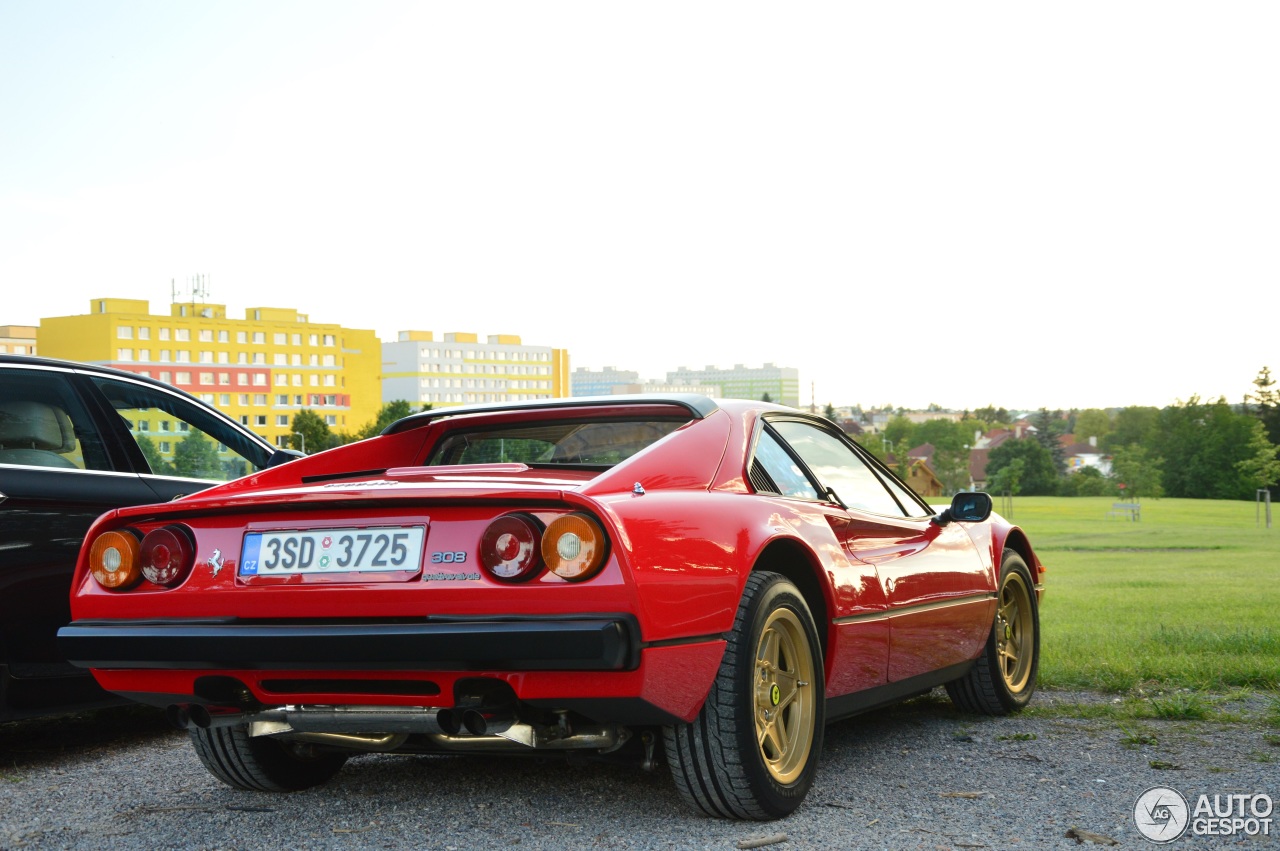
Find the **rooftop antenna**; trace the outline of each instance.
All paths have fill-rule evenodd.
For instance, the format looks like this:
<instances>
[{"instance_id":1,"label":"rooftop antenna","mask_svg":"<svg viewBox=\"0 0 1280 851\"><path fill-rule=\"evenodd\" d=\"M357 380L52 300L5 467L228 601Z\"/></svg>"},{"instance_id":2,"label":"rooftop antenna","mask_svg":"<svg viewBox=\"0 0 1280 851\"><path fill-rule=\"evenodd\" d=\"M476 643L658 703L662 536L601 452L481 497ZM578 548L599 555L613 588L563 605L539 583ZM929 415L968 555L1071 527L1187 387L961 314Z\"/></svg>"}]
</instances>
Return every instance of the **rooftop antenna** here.
<instances>
[{"instance_id":1,"label":"rooftop antenna","mask_svg":"<svg viewBox=\"0 0 1280 851\"><path fill-rule=\"evenodd\" d=\"M817 411L815 386L816 382L811 381L811 398L810 413L816 414Z\"/></svg>"}]
</instances>

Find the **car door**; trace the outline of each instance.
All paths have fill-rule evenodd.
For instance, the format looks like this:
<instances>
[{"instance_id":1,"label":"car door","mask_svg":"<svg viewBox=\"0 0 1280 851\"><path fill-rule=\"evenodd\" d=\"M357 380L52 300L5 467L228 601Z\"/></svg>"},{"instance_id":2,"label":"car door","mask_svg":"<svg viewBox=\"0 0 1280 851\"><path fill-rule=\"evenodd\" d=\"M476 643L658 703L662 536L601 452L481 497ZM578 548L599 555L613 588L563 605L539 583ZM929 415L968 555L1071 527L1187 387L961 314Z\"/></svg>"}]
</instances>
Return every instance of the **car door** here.
<instances>
[{"instance_id":1,"label":"car door","mask_svg":"<svg viewBox=\"0 0 1280 851\"><path fill-rule=\"evenodd\" d=\"M15 678L85 675L62 660L55 647L56 630L70 621L69 600L71 578L82 541L90 524L104 511L123 505L155 501L154 491L130 468L125 458L105 440L92 408L75 390L72 370L0 363L0 654L0 664L6 664Z\"/></svg>"},{"instance_id":2,"label":"car door","mask_svg":"<svg viewBox=\"0 0 1280 851\"><path fill-rule=\"evenodd\" d=\"M831 501L843 507L846 513L838 533L849 556L875 568L888 608L889 651L887 677L891 684L967 662L976 655L990 627L994 598L992 578L970 537L959 523L935 524L928 506L835 430L802 419L776 419L769 425L802 461Z\"/></svg>"},{"instance_id":3,"label":"car door","mask_svg":"<svg viewBox=\"0 0 1280 851\"><path fill-rule=\"evenodd\" d=\"M90 374L85 379L92 385L94 394L101 399L115 439L127 452L144 481L153 493L152 501L166 501L264 469L272 462L273 450L265 441L214 410L197 403L189 397L152 384L113 376Z\"/></svg>"}]
</instances>

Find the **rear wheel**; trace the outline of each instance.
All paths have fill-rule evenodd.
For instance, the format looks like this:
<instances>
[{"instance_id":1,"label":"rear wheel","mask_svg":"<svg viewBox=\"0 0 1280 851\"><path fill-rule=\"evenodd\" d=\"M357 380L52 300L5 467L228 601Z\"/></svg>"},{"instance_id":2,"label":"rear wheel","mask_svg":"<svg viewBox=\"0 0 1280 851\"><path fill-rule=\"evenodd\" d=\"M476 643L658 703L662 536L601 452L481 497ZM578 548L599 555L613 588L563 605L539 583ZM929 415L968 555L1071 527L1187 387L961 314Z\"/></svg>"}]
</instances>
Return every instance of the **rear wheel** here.
<instances>
[{"instance_id":1,"label":"rear wheel","mask_svg":"<svg viewBox=\"0 0 1280 851\"><path fill-rule=\"evenodd\" d=\"M313 746L279 741L266 737L250 737L244 727L220 727L211 729L191 728L190 735L194 748L207 770L227 785L247 791L280 792L296 791L324 783L339 771L347 759L347 754L317 751Z\"/></svg>"},{"instance_id":2,"label":"rear wheel","mask_svg":"<svg viewBox=\"0 0 1280 851\"><path fill-rule=\"evenodd\" d=\"M812 784L821 747L825 717L825 693L820 646L810 611L796 586L778 574L761 572L752 574L745 587L719 672L699 716L691 723L665 727L666 754L678 789L689 803L712 816L763 820L787 816L799 806Z\"/></svg>"},{"instance_id":3,"label":"rear wheel","mask_svg":"<svg viewBox=\"0 0 1280 851\"><path fill-rule=\"evenodd\" d=\"M947 692L956 706L965 711L993 715L1002 715L1019 710L1028 703L1036 687L1040 637L1038 608L1030 572L1024 560L1013 551L1006 551L1003 558L995 619L984 652L965 676L947 684Z\"/></svg>"}]
</instances>

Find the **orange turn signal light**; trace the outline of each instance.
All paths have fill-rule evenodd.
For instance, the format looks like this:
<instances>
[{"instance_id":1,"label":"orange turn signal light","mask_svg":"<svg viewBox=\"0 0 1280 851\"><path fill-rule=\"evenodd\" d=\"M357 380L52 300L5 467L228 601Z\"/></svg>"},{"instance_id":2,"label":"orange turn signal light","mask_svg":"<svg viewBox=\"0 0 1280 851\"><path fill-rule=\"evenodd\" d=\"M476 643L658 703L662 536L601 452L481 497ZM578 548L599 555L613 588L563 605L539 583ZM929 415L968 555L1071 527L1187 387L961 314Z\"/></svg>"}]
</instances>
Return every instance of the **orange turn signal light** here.
<instances>
[{"instance_id":1,"label":"orange turn signal light","mask_svg":"<svg viewBox=\"0 0 1280 851\"><path fill-rule=\"evenodd\" d=\"M582 581L595 575L603 566L607 552L607 542L603 531L597 521L583 513L573 513L557 518L551 522L543 535L541 548L544 561L551 572L569 581Z\"/></svg>"},{"instance_id":2,"label":"orange turn signal light","mask_svg":"<svg viewBox=\"0 0 1280 851\"><path fill-rule=\"evenodd\" d=\"M108 590L118 591L127 589L137 584L142 577L140 561L140 539L131 529L105 532L93 541L90 551L89 562L92 575L99 585Z\"/></svg>"}]
</instances>

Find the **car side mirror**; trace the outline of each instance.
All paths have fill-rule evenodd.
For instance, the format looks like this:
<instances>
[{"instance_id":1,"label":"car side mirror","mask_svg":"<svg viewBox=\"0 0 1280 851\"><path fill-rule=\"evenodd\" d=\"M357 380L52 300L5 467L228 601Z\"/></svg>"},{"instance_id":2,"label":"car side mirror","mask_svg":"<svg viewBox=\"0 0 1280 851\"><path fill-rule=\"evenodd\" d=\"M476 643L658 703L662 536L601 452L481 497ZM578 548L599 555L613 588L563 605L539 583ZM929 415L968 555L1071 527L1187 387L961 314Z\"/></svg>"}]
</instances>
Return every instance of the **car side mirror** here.
<instances>
[{"instance_id":1,"label":"car side mirror","mask_svg":"<svg viewBox=\"0 0 1280 851\"><path fill-rule=\"evenodd\" d=\"M931 519L938 526L944 526L951 521L980 522L987 520L991 515L993 508L993 502L989 494L982 492L962 492L954 495L950 507Z\"/></svg>"}]
</instances>

